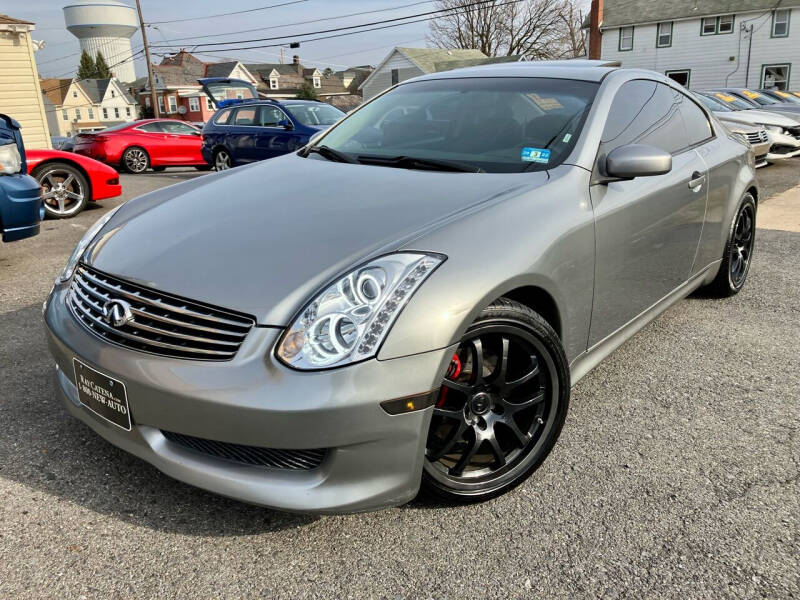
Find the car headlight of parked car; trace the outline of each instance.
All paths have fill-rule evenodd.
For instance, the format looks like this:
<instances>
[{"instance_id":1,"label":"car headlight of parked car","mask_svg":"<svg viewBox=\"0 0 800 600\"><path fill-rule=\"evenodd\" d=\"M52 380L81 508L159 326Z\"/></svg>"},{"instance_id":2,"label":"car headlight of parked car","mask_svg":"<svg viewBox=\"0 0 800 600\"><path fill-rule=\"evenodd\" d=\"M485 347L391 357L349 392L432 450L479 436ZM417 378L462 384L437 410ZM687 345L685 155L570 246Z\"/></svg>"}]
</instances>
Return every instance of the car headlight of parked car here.
<instances>
[{"instance_id":1,"label":"car headlight of parked car","mask_svg":"<svg viewBox=\"0 0 800 600\"><path fill-rule=\"evenodd\" d=\"M67 282L72 276L79 261L86 249L102 228L122 206L122 204L108 212L90 227L78 243L73 252L70 256L65 267L57 279L59 283Z\"/></svg>"},{"instance_id":2,"label":"car headlight of parked car","mask_svg":"<svg viewBox=\"0 0 800 600\"><path fill-rule=\"evenodd\" d=\"M277 349L278 358L291 367L303 370L311 370L345 365L373 357L408 300L425 280L445 259L443 255L404 252L383 256L357 268L330 285L315 297L300 313L281 339Z\"/></svg>"},{"instance_id":3,"label":"car headlight of parked car","mask_svg":"<svg viewBox=\"0 0 800 600\"><path fill-rule=\"evenodd\" d=\"M17 144L12 142L6 144L0 145L0 173L5 174L15 174L20 172L22 163L21 157Z\"/></svg>"}]
</instances>

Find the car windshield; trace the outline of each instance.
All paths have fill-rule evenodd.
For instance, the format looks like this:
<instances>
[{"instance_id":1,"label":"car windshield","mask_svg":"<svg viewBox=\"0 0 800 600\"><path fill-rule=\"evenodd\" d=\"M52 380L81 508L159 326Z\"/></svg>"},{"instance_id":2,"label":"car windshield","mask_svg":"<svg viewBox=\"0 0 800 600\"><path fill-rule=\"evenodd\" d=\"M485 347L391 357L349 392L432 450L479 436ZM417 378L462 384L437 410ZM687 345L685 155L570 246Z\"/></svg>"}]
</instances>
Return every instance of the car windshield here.
<instances>
[{"instance_id":1,"label":"car windshield","mask_svg":"<svg viewBox=\"0 0 800 600\"><path fill-rule=\"evenodd\" d=\"M725 105L733 110L749 110L755 108L755 106L735 96L721 92L714 92L712 95L713 99L721 101L725 103Z\"/></svg>"},{"instance_id":2,"label":"car windshield","mask_svg":"<svg viewBox=\"0 0 800 600\"><path fill-rule=\"evenodd\" d=\"M768 105L780 104L779 101L764 94L763 94L749 90L743 90L740 92L753 102L763 106Z\"/></svg>"},{"instance_id":3,"label":"car windshield","mask_svg":"<svg viewBox=\"0 0 800 600\"><path fill-rule=\"evenodd\" d=\"M783 102L791 104L800 104L800 98L797 97L789 93L777 90L773 90L772 93L775 94L781 98Z\"/></svg>"},{"instance_id":4,"label":"car windshield","mask_svg":"<svg viewBox=\"0 0 800 600\"><path fill-rule=\"evenodd\" d=\"M435 168L436 163L462 166L456 170L470 170L501 173L543 170L557 166L568 156L579 136L598 88L597 83L576 80L520 77L516 78L472 78L432 80L403 84L366 105L344 120L320 140L319 144L357 162L416 168Z\"/></svg>"},{"instance_id":5,"label":"car windshield","mask_svg":"<svg viewBox=\"0 0 800 600\"><path fill-rule=\"evenodd\" d=\"M719 102L705 95L701 94L694 94L695 98L699 101L708 109L712 111L721 112L734 112L730 108L721 102Z\"/></svg>"},{"instance_id":6,"label":"car windshield","mask_svg":"<svg viewBox=\"0 0 800 600\"><path fill-rule=\"evenodd\" d=\"M293 104L287 103L285 105L296 119L302 124L308 126L328 126L333 124L346 114L342 111L328 104L323 103L313 104Z\"/></svg>"},{"instance_id":7,"label":"car windshield","mask_svg":"<svg viewBox=\"0 0 800 600\"><path fill-rule=\"evenodd\" d=\"M135 126L136 122L126 122L114 126L108 127L99 131L94 133L107 133L116 131L128 128L128 127Z\"/></svg>"}]
</instances>

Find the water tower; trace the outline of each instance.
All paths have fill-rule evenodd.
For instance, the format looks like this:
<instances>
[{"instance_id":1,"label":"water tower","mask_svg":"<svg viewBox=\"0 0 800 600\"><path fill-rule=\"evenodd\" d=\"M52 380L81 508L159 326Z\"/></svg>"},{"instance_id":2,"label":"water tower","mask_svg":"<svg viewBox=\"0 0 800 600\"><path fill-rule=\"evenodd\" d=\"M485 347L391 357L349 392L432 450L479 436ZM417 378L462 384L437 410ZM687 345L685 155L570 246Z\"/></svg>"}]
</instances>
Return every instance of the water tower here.
<instances>
[{"instance_id":1,"label":"water tower","mask_svg":"<svg viewBox=\"0 0 800 600\"><path fill-rule=\"evenodd\" d=\"M121 82L131 82L136 79L132 54L131 38L138 29L138 17L134 8L116 0L79 0L63 8L66 26L71 33L80 39L80 47L94 58L99 50L102 54L110 69Z\"/></svg>"}]
</instances>

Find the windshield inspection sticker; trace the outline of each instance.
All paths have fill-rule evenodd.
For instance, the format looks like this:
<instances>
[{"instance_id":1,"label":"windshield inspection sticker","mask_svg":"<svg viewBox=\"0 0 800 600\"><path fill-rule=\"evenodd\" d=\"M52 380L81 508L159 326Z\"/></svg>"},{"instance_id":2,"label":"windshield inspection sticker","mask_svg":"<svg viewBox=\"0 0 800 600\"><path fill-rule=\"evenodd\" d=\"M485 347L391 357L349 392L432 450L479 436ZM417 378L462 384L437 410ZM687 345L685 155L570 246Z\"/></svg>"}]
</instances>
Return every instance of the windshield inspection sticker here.
<instances>
[{"instance_id":1,"label":"windshield inspection sticker","mask_svg":"<svg viewBox=\"0 0 800 600\"><path fill-rule=\"evenodd\" d=\"M521 154L521 160L526 162L549 163L551 152L549 149L540 149L528 147L523 147Z\"/></svg>"}]
</instances>

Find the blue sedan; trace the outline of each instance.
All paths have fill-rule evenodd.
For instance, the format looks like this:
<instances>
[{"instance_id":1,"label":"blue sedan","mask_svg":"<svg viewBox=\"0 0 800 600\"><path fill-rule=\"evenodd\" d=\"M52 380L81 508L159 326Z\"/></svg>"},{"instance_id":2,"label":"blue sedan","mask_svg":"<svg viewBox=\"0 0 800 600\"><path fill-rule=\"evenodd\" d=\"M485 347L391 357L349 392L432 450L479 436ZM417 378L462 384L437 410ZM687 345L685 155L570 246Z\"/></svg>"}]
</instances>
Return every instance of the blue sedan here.
<instances>
[{"instance_id":1,"label":"blue sedan","mask_svg":"<svg viewBox=\"0 0 800 600\"><path fill-rule=\"evenodd\" d=\"M0 229L4 243L35 236L39 233L41 219L45 216L40 185L35 179L26 174L25 150L20 132L20 125L13 119L0 113Z\"/></svg>"},{"instance_id":2,"label":"blue sedan","mask_svg":"<svg viewBox=\"0 0 800 600\"><path fill-rule=\"evenodd\" d=\"M345 115L341 110L323 102L291 99L281 102L269 99L259 99L255 89L249 82L233 79L214 78L199 80L207 94L219 109L205 125L202 134L203 143L201 151L206 162L219 170L279 156L297 150L307 144L311 137L332 125Z\"/></svg>"}]
</instances>

